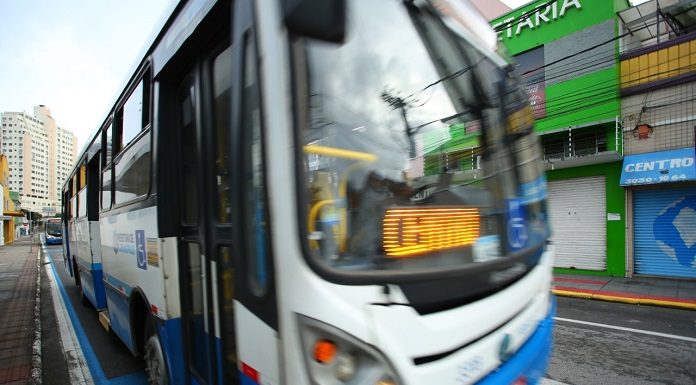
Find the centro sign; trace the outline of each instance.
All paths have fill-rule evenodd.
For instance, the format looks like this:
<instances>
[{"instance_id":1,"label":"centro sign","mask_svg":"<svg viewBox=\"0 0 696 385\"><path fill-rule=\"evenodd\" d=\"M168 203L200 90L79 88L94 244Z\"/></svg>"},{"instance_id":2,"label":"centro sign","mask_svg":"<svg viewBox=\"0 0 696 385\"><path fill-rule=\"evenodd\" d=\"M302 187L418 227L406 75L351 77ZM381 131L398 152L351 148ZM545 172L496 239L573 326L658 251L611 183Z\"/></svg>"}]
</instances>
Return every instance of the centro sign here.
<instances>
[{"instance_id":1,"label":"centro sign","mask_svg":"<svg viewBox=\"0 0 696 385\"><path fill-rule=\"evenodd\" d=\"M631 163L626 165L624 171L627 172L635 172L659 170L674 169L685 167L690 167L694 165L694 158L690 157L685 158L669 159L665 159L653 161L635 163Z\"/></svg>"},{"instance_id":2,"label":"centro sign","mask_svg":"<svg viewBox=\"0 0 696 385\"><path fill-rule=\"evenodd\" d=\"M621 178L621 186L627 186L664 183L669 182L682 182L696 180L695 153L694 147L646 154L629 155L624 158L623 168Z\"/></svg>"},{"instance_id":3,"label":"centro sign","mask_svg":"<svg viewBox=\"0 0 696 385\"><path fill-rule=\"evenodd\" d=\"M493 25L493 28L498 32L499 40L503 40L503 32L505 32L505 37L510 38L520 35L524 28L534 29L540 27L544 23L548 23L564 16L569 10L574 8L578 9L582 8L580 0L558 0L551 3L546 3L530 11L521 14L518 18L512 17L503 20Z\"/></svg>"}]
</instances>

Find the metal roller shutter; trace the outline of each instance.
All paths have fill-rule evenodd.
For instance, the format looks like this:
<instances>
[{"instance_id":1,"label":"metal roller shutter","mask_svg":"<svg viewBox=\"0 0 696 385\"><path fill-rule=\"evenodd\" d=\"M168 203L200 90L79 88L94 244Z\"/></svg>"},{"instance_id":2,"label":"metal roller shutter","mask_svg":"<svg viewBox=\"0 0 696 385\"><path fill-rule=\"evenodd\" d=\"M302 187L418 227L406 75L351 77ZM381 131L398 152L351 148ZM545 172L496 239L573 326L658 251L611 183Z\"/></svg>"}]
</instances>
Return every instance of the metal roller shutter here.
<instances>
[{"instance_id":1,"label":"metal roller shutter","mask_svg":"<svg viewBox=\"0 0 696 385\"><path fill-rule=\"evenodd\" d=\"M552 235L551 241L556 245L555 267L571 268L591 270L606 270L606 209L605 176L598 176L555 181L550 181L548 185L548 206Z\"/></svg>"},{"instance_id":2,"label":"metal roller shutter","mask_svg":"<svg viewBox=\"0 0 696 385\"><path fill-rule=\"evenodd\" d=\"M640 190L633 192L634 224L634 248L635 274L675 277L696 278L696 187L674 189Z\"/></svg>"}]
</instances>

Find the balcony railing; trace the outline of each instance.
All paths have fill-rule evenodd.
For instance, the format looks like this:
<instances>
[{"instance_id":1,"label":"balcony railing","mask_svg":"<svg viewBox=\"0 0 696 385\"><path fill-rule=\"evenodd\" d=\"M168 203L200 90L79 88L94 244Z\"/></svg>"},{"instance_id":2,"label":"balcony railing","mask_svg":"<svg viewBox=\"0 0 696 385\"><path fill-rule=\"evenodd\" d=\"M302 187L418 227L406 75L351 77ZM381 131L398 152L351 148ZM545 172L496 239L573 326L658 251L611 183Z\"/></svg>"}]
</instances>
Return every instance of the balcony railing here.
<instances>
[{"instance_id":1,"label":"balcony railing","mask_svg":"<svg viewBox=\"0 0 696 385\"><path fill-rule=\"evenodd\" d=\"M543 158L549 169L576 167L586 165L613 162L622 159L623 153L623 141L620 121L618 117L610 121L597 122L591 125L578 127L573 127L549 133L542 133L541 139L543 150Z\"/></svg>"},{"instance_id":2,"label":"balcony railing","mask_svg":"<svg viewBox=\"0 0 696 385\"><path fill-rule=\"evenodd\" d=\"M605 130L601 129L593 129L595 130L583 131L579 130L576 132L569 130L560 133L548 135L542 138L542 143L544 150L544 160L552 162L562 161L578 157L597 155L607 151L607 135Z\"/></svg>"},{"instance_id":3,"label":"balcony railing","mask_svg":"<svg viewBox=\"0 0 696 385\"><path fill-rule=\"evenodd\" d=\"M664 44L675 39L679 39L696 32L696 4L692 1L665 1L651 0L617 13L622 23L622 38L620 44L621 53L625 54L635 51L640 51Z\"/></svg>"}]
</instances>

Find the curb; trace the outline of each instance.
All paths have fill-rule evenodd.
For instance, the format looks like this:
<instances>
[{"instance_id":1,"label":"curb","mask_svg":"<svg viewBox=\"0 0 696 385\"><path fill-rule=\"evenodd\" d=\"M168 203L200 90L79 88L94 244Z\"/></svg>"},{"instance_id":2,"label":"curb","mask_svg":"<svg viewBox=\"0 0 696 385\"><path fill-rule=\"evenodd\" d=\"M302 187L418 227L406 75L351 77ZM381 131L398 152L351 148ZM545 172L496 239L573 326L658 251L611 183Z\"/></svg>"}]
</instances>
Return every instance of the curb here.
<instances>
[{"instance_id":1,"label":"curb","mask_svg":"<svg viewBox=\"0 0 696 385\"><path fill-rule=\"evenodd\" d=\"M42 385L42 359L41 336L42 332L41 317L41 255L41 251L40 247L37 256L37 271L36 292L34 314L35 337L32 347L32 365L30 377L28 384L31 385Z\"/></svg>"},{"instance_id":2,"label":"curb","mask_svg":"<svg viewBox=\"0 0 696 385\"><path fill-rule=\"evenodd\" d=\"M696 311L696 303L689 302L665 300L643 297L628 297L613 295L609 295L587 292L552 289L552 293L558 296L576 298L614 302L631 304L657 306L675 308Z\"/></svg>"},{"instance_id":3,"label":"curb","mask_svg":"<svg viewBox=\"0 0 696 385\"><path fill-rule=\"evenodd\" d=\"M95 381L91 373L88 362L85 358L80 340L76 333L75 326L79 327L79 321L72 310L67 296L64 291L56 270L54 262L49 253L45 253L47 274L48 281L51 292L51 298L56 317L56 323L58 332L60 336L61 345L68 369L69 383L76 385L92 385L96 383L100 383L100 380ZM85 340L87 345L91 347L88 340ZM72 316L74 316L75 325L73 322ZM101 379L105 378L102 372Z\"/></svg>"}]
</instances>

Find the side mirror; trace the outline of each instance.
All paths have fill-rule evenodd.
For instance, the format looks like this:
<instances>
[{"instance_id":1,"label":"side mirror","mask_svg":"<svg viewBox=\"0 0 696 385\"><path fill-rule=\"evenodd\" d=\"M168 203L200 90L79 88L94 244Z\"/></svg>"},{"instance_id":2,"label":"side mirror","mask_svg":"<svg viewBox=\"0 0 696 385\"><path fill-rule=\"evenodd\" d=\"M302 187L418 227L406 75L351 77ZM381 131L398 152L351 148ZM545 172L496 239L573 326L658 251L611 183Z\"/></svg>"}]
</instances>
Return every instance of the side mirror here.
<instances>
[{"instance_id":1,"label":"side mirror","mask_svg":"<svg viewBox=\"0 0 696 385\"><path fill-rule=\"evenodd\" d=\"M281 0L284 22L288 30L298 35L329 42L342 43L345 37L346 23L346 0Z\"/></svg>"}]
</instances>

